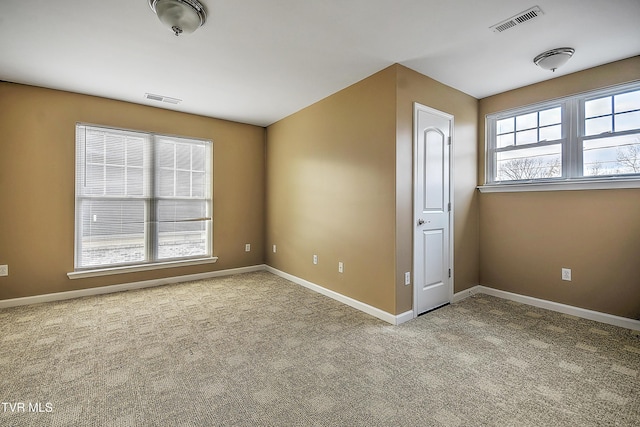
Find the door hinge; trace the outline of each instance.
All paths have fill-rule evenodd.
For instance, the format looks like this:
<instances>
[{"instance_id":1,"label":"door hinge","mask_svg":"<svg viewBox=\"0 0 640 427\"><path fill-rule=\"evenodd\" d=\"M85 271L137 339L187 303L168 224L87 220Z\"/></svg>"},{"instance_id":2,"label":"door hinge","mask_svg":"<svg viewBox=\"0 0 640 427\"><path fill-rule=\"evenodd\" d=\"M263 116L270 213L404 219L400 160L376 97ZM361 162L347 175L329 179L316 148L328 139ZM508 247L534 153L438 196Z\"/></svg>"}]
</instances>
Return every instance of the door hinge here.
<instances>
[{"instance_id":1,"label":"door hinge","mask_svg":"<svg viewBox=\"0 0 640 427\"><path fill-rule=\"evenodd\" d=\"M450 268L448 271L448 277L451 278L451 275L452 273Z\"/></svg>"},{"instance_id":2,"label":"door hinge","mask_svg":"<svg viewBox=\"0 0 640 427\"><path fill-rule=\"evenodd\" d=\"M448 212L451 212L451 208L452 206L450 201L448 204Z\"/></svg>"},{"instance_id":3,"label":"door hinge","mask_svg":"<svg viewBox=\"0 0 640 427\"><path fill-rule=\"evenodd\" d=\"M452 141L451 137L449 135L448 140L448 145L451 145Z\"/></svg>"}]
</instances>

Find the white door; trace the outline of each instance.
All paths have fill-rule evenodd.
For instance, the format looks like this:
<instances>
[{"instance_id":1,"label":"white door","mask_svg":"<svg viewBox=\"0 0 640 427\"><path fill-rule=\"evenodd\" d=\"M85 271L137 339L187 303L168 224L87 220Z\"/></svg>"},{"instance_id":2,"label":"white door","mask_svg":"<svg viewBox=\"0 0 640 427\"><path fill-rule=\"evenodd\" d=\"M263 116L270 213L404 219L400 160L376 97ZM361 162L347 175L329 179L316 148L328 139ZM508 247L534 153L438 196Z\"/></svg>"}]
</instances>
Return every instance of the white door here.
<instances>
[{"instance_id":1,"label":"white door","mask_svg":"<svg viewBox=\"0 0 640 427\"><path fill-rule=\"evenodd\" d=\"M450 230L451 223L450 184L450 166L451 132L453 128L453 116L415 103L414 108L414 124L415 128L414 147L415 180L414 209L414 316L449 303L452 297L452 286L450 258L451 239Z\"/></svg>"}]
</instances>

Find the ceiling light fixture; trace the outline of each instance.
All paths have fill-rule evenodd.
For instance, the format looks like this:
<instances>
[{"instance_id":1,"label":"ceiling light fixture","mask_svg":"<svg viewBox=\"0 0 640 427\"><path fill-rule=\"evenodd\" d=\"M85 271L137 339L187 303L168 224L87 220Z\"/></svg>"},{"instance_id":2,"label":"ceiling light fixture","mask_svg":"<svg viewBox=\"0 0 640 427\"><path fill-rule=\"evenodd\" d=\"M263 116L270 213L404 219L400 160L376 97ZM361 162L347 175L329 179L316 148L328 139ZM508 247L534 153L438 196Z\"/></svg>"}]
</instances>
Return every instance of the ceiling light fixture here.
<instances>
[{"instance_id":1,"label":"ceiling light fixture","mask_svg":"<svg viewBox=\"0 0 640 427\"><path fill-rule=\"evenodd\" d=\"M571 58L575 51L576 50L572 48L565 47L563 48L558 48L547 51L540 54L535 57L533 61L536 65L546 70L550 70L554 72L558 68L563 65Z\"/></svg>"},{"instance_id":2,"label":"ceiling light fixture","mask_svg":"<svg viewBox=\"0 0 640 427\"><path fill-rule=\"evenodd\" d=\"M206 19L206 12L202 4L196 0L149 0L149 4L151 8L157 15L161 22L167 26L178 36L183 33L191 33L204 24Z\"/></svg>"}]
</instances>

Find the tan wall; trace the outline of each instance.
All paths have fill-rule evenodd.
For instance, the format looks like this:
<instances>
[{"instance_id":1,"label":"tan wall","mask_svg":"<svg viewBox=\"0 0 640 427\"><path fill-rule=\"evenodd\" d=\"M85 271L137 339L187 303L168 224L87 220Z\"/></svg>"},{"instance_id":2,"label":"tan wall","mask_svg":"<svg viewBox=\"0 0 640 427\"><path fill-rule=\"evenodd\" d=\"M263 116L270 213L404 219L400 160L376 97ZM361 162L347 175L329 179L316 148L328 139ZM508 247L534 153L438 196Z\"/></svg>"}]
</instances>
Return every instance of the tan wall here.
<instances>
[{"instance_id":1,"label":"tan wall","mask_svg":"<svg viewBox=\"0 0 640 427\"><path fill-rule=\"evenodd\" d=\"M0 277L0 299L5 299L197 273L260 264L264 258L264 128L219 120L117 101L8 83L0 83L0 264L9 264L9 277ZM149 272L70 280L66 274L74 268L74 188L75 122L85 122L109 126L210 139L214 141L214 254L220 257L218 263L191 267L165 269ZM244 243L252 243L252 252L244 253Z\"/></svg>"},{"instance_id":2,"label":"tan wall","mask_svg":"<svg viewBox=\"0 0 640 427\"><path fill-rule=\"evenodd\" d=\"M479 255L478 204L476 191L477 161L477 100L472 97L407 68L397 64L397 170L396 201L397 286L398 313L412 309L412 286L404 286L403 272L412 270L413 203L413 106L416 102L454 116L453 146L453 179L452 183L454 218L454 293L479 284Z\"/></svg>"},{"instance_id":3,"label":"tan wall","mask_svg":"<svg viewBox=\"0 0 640 427\"><path fill-rule=\"evenodd\" d=\"M596 190L485 194L480 194L480 284L503 290L630 318L640 319L640 189L623 190ZM484 153L484 119L488 114L553 98L640 79L640 56L547 81L480 100L479 153ZM560 280L562 267L572 268L572 282ZM480 183L484 178L484 157L479 155Z\"/></svg>"},{"instance_id":4,"label":"tan wall","mask_svg":"<svg viewBox=\"0 0 640 427\"><path fill-rule=\"evenodd\" d=\"M267 156L266 263L276 268L391 313L395 313L395 209L395 67L390 67L272 125L267 128ZM344 262L344 273L338 273L338 261ZM320 256L318 266L312 263L313 254ZM273 244L277 244L277 254L270 251Z\"/></svg>"},{"instance_id":5,"label":"tan wall","mask_svg":"<svg viewBox=\"0 0 640 427\"><path fill-rule=\"evenodd\" d=\"M414 101L454 115L454 196L455 224L454 283L456 293L478 283L486 286L632 318L640 318L640 190L572 191L529 193L477 194L474 188L484 177L484 116L493 112L640 78L640 56L501 94L479 101L400 65L394 65L267 128L265 172L265 133L263 128L99 98L0 82L0 264L9 264L10 277L0 277L0 299L20 297L259 264L263 262L393 314L411 310L412 288L403 284L403 272L412 270L412 146ZM217 264L70 281L65 274L73 269L74 126L77 121L209 139L214 140L214 253L221 258ZM560 266L573 268L573 282L560 282ZM345 262L345 273L337 273L337 261ZM244 243L252 243L252 252L244 253ZM319 255L319 265L312 265L312 254ZM277 244L277 253L271 253L271 245Z\"/></svg>"},{"instance_id":6,"label":"tan wall","mask_svg":"<svg viewBox=\"0 0 640 427\"><path fill-rule=\"evenodd\" d=\"M277 243L277 253L266 252L267 264L393 314L399 314L412 309L412 286L404 286L404 271L412 271L413 139L413 101L418 102L455 115L454 179L455 197L455 291L478 285L478 216L475 192L476 175L477 100L399 65L394 65L269 127L267 133L267 247ZM336 272L339 259L345 262L345 273ZM318 266L311 264L314 252L321 258Z\"/></svg>"}]
</instances>

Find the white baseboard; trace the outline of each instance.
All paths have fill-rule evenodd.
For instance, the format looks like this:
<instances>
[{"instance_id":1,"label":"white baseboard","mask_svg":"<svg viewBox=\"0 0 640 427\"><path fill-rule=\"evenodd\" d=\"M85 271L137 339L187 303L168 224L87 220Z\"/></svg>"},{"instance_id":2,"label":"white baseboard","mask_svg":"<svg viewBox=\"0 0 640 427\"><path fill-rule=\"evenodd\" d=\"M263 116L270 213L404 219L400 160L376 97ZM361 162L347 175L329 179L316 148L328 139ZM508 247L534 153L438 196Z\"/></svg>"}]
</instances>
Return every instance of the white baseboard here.
<instances>
[{"instance_id":1,"label":"white baseboard","mask_svg":"<svg viewBox=\"0 0 640 427\"><path fill-rule=\"evenodd\" d=\"M253 266L180 276L177 276L113 285L32 296L4 300L0 300L0 309L4 308L41 303L65 300L88 296L105 294L177 283L210 278L265 270L350 306L394 325L403 323L413 318L413 312L409 311L396 316L374 307L289 274L262 264Z\"/></svg>"},{"instance_id":2,"label":"white baseboard","mask_svg":"<svg viewBox=\"0 0 640 427\"><path fill-rule=\"evenodd\" d=\"M481 286L477 285L472 287L456 293L453 296L451 303L456 303L480 292L480 287Z\"/></svg>"},{"instance_id":3,"label":"white baseboard","mask_svg":"<svg viewBox=\"0 0 640 427\"><path fill-rule=\"evenodd\" d=\"M397 325L413 318L413 312L409 311L398 315L394 315L344 295L298 277L266 265L266 271L281 277L321 294L380 319L393 325Z\"/></svg>"},{"instance_id":4,"label":"white baseboard","mask_svg":"<svg viewBox=\"0 0 640 427\"><path fill-rule=\"evenodd\" d=\"M0 300L0 309L10 307L71 299L88 296L118 292L183 282L237 274L259 271L263 271L266 267L263 265L252 266L187 275L170 277L129 283L84 289L54 293L25 297L4 300Z\"/></svg>"},{"instance_id":5,"label":"white baseboard","mask_svg":"<svg viewBox=\"0 0 640 427\"><path fill-rule=\"evenodd\" d=\"M412 320L414 317L414 313L412 309L408 311L395 316L396 320L397 321L393 324L395 325L399 325L406 322Z\"/></svg>"},{"instance_id":6,"label":"white baseboard","mask_svg":"<svg viewBox=\"0 0 640 427\"><path fill-rule=\"evenodd\" d=\"M398 325L413 319L414 315L412 310L400 314L394 315L359 301L269 266L262 264L252 266L187 275L170 277L115 285L46 294L5 300L0 300L0 309L4 308L71 299L81 297L111 293L203 279L260 271L267 271L366 313L393 325ZM533 306L633 330L640 331L640 320L631 319L554 302L500 290L481 285L477 285L454 294L451 302L455 303L463 300L473 295L481 293Z\"/></svg>"},{"instance_id":7,"label":"white baseboard","mask_svg":"<svg viewBox=\"0 0 640 427\"><path fill-rule=\"evenodd\" d=\"M494 288L478 285L455 294L452 302L457 302L475 294L481 293L525 304L582 318L620 327L633 330L640 331L640 321L632 319L595 311L568 305L523 295L500 290Z\"/></svg>"}]
</instances>

